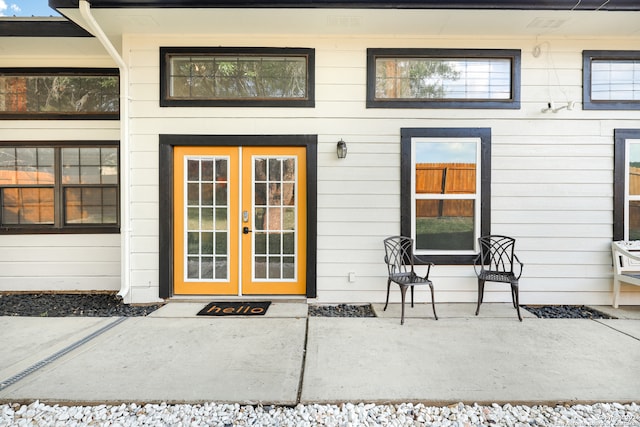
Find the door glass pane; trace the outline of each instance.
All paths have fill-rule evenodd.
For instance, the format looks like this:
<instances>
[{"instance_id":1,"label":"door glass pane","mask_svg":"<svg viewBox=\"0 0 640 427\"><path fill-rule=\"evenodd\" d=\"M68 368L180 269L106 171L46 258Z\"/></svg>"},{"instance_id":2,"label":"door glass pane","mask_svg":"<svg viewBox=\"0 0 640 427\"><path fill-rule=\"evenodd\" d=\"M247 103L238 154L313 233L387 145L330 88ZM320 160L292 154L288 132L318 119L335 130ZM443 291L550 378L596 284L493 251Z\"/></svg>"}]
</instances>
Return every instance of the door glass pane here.
<instances>
[{"instance_id":1,"label":"door glass pane","mask_svg":"<svg viewBox=\"0 0 640 427\"><path fill-rule=\"evenodd\" d=\"M254 272L254 278L257 279L266 279L267 275L266 274L267 269L266 266L266 262L267 258L264 256L256 256L254 260L253 268Z\"/></svg>"},{"instance_id":2,"label":"door glass pane","mask_svg":"<svg viewBox=\"0 0 640 427\"><path fill-rule=\"evenodd\" d=\"M215 229L218 230L227 230L228 228L228 209L226 208L219 208L215 209Z\"/></svg>"},{"instance_id":3,"label":"door glass pane","mask_svg":"<svg viewBox=\"0 0 640 427\"><path fill-rule=\"evenodd\" d=\"M187 156L185 170L186 177L185 186L186 196L185 205L186 255L187 268L185 280L194 281L208 281L225 280L229 277L228 258L228 231L229 217L227 187L228 183L227 168L228 158L222 157L197 157Z\"/></svg>"},{"instance_id":4,"label":"door glass pane","mask_svg":"<svg viewBox=\"0 0 640 427\"><path fill-rule=\"evenodd\" d=\"M253 233L253 252L254 256L253 269L253 278L278 281L295 279L297 256L294 238L297 224L295 219L297 214L296 197L296 158L291 156L253 157L254 182L253 187L253 214L255 225L254 229L261 231ZM287 253L287 257L282 256Z\"/></svg>"},{"instance_id":5,"label":"door glass pane","mask_svg":"<svg viewBox=\"0 0 640 427\"><path fill-rule=\"evenodd\" d=\"M211 208L202 208L200 212L201 212L201 228L204 230L213 230L214 228L214 210Z\"/></svg>"},{"instance_id":6,"label":"door glass pane","mask_svg":"<svg viewBox=\"0 0 640 427\"><path fill-rule=\"evenodd\" d=\"M283 263L282 268L283 278L288 279L294 279L295 277L295 258L293 257L283 257Z\"/></svg>"}]
</instances>

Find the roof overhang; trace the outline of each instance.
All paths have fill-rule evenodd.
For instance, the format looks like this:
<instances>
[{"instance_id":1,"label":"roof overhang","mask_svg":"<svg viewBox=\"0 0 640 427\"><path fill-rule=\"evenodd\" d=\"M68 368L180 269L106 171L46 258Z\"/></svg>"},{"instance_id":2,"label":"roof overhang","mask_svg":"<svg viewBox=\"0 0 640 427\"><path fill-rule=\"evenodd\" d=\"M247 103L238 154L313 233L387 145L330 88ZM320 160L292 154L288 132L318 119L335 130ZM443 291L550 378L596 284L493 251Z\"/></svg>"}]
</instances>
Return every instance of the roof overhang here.
<instances>
[{"instance_id":1,"label":"roof overhang","mask_svg":"<svg viewBox=\"0 0 640 427\"><path fill-rule=\"evenodd\" d=\"M403 0L399 1L377 0L279 0L272 1L259 0L91 0L91 8L265 8L303 8L388 9L392 8L405 9L481 9L504 10L588 10L625 11L640 11L640 2L636 0L448 0ZM49 0L49 4L53 9L66 8L78 8L78 0Z\"/></svg>"},{"instance_id":2,"label":"roof overhang","mask_svg":"<svg viewBox=\"0 0 640 427\"><path fill-rule=\"evenodd\" d=\"M76 24L64 18L4 18L0 17L0 37L92 37L92 35Z\"/></svg>"}]
</instances>

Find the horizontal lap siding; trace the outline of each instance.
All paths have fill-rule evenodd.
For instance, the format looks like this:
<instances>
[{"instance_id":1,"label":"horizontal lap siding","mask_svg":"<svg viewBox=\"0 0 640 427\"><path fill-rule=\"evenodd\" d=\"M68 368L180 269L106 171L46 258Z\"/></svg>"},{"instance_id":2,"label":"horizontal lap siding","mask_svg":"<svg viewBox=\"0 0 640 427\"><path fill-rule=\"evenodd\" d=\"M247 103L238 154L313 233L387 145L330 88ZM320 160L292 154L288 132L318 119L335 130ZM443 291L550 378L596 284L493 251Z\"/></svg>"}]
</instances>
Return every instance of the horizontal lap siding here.
<instances>
[{"instance_id":1,"label":"horizontal lap siding","mask_svg":"<svg viewBox=\"0 0 640 427\"><path fill-rule=\"evenodd\" d=\"M0 292L7 291L115 291L120 290L120 237L117 233L107 235L0 235Z\"/></svg>"},{"instance_id":2,"label":"horizontal lap siding","mask_svg":"<svg viewBox=\"0 0 640 427\"><path fill-rule=\"evenodd\" d=\"M318 192L317 281L319 302L383 302L386 291L386 268L383 262L383 238L400 232L400 129L412 127L490 127L492 131L492 232L516 236L518 254L526 265L521 283L523 303L610 303L613 172L613 128L638 128L638 111L582 111L582 49L637 49L639 39L553 39L549 40L493 38L370 36L349 37L329 36L227 36L196 37L170 36L125 38L125 49L131 72L132 148L132 284L142 290L157 287L157 257L157 225L152 215L156 206L157 134L318 134ZM159 108L159 46L292 46L316 49L316 108ZM366 109L366 49L387 47L522 49L522 101L520 110ZM476 301L476 284L472 266L436 266L432 271L438 301ZM502 286L489 286L486 301L508 301L510 296ZM550 100L564 106L569 101L578 101L573 111L540 112ZM348 158L338 161L335 153L337 140L347 141ZM535 59L530 52L540 42L542 54ZM638 293L626 292L627 301L638 302ZM348 273L355 272L356 282L348 282ZM416 299L429 299L421 291ZM397 290L391 298L400 300Z\"/></svg>"},{"instance_id":3,"label":"horizontal lap siding","mask_svg":"<svg viewBox=\"0 0 640 427\"><path fill-rule=\"evenodd\" d=\"M118 291L120 287L120 234L68 234L64 235L52 234L19 235L0 235L0 292L13 291ZM120 140L120 121L108 120L1 120L0 125L0 141L59 141L90 140ZM2 57L2 65L6 67L102 67L115 68L113 62L105 53L101 56L88 54L86 49L79 48L75 56L68 56L52 54L45 57L22 56ZM73 39L72 43L76 43L95 52L99 42Z\"/></svg>"}]
</instances>

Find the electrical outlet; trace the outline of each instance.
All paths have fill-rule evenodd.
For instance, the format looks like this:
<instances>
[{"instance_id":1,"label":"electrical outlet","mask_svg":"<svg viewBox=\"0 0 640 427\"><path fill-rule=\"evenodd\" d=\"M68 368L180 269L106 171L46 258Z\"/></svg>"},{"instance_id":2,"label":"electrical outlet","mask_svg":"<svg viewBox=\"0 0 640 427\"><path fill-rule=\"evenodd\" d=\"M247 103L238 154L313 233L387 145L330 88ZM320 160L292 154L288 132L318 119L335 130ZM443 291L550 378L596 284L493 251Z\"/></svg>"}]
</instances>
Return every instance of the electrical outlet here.
<instances>
[{"instance_id":1,"label":"electrical outlet","mask_svg":"<svg viewBox=\"0 0 640 427\"><path fill-rule=\"evenodd\" d=\"M356 282L356 273L354 272L349 272L348 275L348 281L352 283L355 282Z\"/></svg>"}]
</instances>

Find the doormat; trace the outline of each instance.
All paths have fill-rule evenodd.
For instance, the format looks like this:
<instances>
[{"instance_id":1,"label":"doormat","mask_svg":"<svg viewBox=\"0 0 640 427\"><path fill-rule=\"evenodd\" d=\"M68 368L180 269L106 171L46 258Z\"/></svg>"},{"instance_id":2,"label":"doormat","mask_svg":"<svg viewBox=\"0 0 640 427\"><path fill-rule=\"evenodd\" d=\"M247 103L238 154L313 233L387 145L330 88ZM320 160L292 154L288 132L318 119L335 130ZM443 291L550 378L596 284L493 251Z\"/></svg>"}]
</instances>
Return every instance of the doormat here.
<instances>
[{"instance_id":1,"label":"doormat","mask_svg":"<svg viewBox=\"0 0 640 427\"><path fill-rule=\"evenodd\" d=\"M264 315L271 303L270 301L252 301L248 302L211 302L200 311L196 315L207 316L249 316Z\"/></svg>"}]
</instances>

